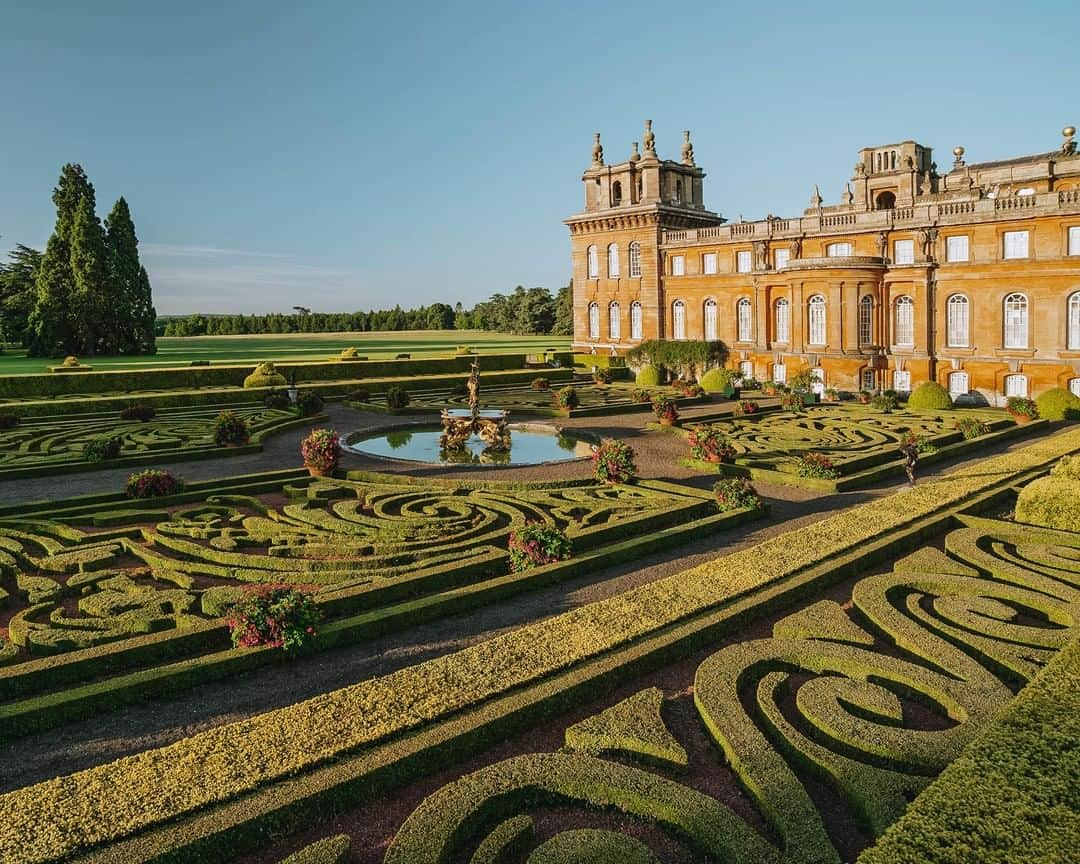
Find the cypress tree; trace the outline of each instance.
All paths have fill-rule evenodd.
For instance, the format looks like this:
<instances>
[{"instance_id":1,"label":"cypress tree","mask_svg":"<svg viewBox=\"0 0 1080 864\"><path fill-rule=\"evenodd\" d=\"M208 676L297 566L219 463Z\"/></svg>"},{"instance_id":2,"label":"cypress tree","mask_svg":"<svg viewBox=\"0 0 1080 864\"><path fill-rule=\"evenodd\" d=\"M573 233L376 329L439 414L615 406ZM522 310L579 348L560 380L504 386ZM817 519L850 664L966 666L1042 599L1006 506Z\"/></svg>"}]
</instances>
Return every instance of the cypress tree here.
<instances>
[{"instance_id":1,"label":"cypress tree","mask_svg":"<svg viewBox=\"0 0 1080 864\"><path fill-rule=\"evenodd\" d=\"M138 290L137 294L138 300L134 318L135 322L137 343L134 350L141 354L156 354L156 310L153 304L151 284L147 272L141 265L139 269Z\"/></svg>"},{"instance_id":2,"label":"cypress tree","mask_svg":"<svg viewBox=\"0 0 1080 864\"><path fill-rule=\"evenodd\" d=\"M108 321L115 348L120 353L140 353L139 314L141 303L140 267L135 229L126 200L122 197L117 200L105 223L110 297Z\"/></svg>"},{"instance_id":3,"label":"cypress tree","mask_svg":"<svg viewBox=\"0 0 1080 864\"><path fill-rule=\"evenodd\" d=\"M116 348L106 320L107 309L114 299L108 296L108 276L104 232L94 211L92 197L85 196L79 200L70 234L71 267L73 278L73 288L71 296L72 328L76 351L92 356L101 348L107 353L115 353Z\"/></svg>"}]
</instances>

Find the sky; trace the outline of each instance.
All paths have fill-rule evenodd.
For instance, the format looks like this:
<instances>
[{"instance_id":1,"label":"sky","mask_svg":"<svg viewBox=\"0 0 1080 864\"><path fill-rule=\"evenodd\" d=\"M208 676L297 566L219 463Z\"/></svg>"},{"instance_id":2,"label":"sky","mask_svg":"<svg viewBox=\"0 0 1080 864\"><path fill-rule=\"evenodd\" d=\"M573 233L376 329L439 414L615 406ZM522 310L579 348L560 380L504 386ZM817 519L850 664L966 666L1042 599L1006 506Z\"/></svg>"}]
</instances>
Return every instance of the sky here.
<instances>
[{"instance_id":1,"label":"sky","mask_svg":"<svg viewBox=\"0 0 1080 864\"><path fill-rule=\"evenodd\" d=\"M129 2L117 0L0 0L0 252L22 243L43 249L56 218L50 196L63 163L80 162L95 185L101 218L123 194L131 207L159 313L288 311L294 305L338 311L463 301L467 306L520 284L556 288L570 279L569 236L562 220L582 209L581 173L590 163L593 132L600 131L608 163L624 161L650 117L661 158L678 159L683 129L691 129L697 162L706 172L705 205L729 218L797 215L818 183L827 202L837 202L861 147L912 139L932 147L943 169L959 143L973 162L1057 149L1064 125L1080 125L1080 65L1075 54L1080 5L1073 0L936 4L775 2L760 4L605 2L365 2L361 0Z\"/></svg>"}]
</instances>

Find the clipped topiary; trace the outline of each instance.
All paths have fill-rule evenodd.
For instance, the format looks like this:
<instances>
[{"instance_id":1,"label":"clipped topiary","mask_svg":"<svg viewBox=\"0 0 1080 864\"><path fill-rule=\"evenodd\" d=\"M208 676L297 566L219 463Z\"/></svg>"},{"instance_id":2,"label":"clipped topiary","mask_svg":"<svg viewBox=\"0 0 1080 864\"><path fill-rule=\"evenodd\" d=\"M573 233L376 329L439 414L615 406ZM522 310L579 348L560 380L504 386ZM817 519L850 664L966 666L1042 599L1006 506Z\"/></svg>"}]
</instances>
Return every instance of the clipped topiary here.
<instances>
[{"instance_id":1,"label":"clipped topiary","mask_svg":"<svg viewBox=\"0 0 1080 864\"><path fill-rule=\"evenodd\" d=\"M277 371L273 362L264 362L257 365L253 372L246 377L243 382L243 388L284 386L287 382L284 376Z\"/></svg>"},{"instance_id":2,"label":"clipped topiary","mask_svg":"<svg viewBox=\"0 0 1080 864\"><path fill-rule=\"evenodd\" d=\"M1022 489L1016 503L1015 517L1018 522L1054 529L1076 532L1080 532L1080 481L1066 476L1048 476L1033 481Z\"/></svg>"},{"instance_id":3,"label":"clipped topiary","mask_svg":"<svg viewBox=\"0 0 1080 864\"><path fill-rule=\"evenodd\" d=\"M405 409L408 405L410 401L410 396L407 390L397 385L392 385L387 390L385 396L387 407L392 411L397 411Z\"/></svg>"},{"instance_id":4,"label":"clipped topiary","mask_svg":"<svg viewBox=\"0 0 1080 864\"><path fill-rule=\"evenodd\" d=\"M348 858L352 841L348 835L341 834L320 840L299 850L281 861L280 864L343 864Z\"/></svg>"},{"instance_id":5,"label":"clipped topiary","mask_svg":"<svg viewBox=\"0 0 1080 864\"><path fill-rule=\"evenodd\" d=\"M1062 477L1076 480L1080 480L1080 456L1063 456L1054 466L1050 472L1052 477Z\"/></svg>"},{"instance_id":6,"label":"clipped topiary","mask_svg":"<svg viewBox=\"0 0 1080 864\"><path fill-rule=\"evenodd\" d=\"M659 386L660 382L660 373L658 368L652 365L644 365L639 370L636 376L636 382L639 387L652 387Z\"/></svg>"},{"instance_id":7,"label":"clipped topiary","mask_svg":"<svg viewBox=\"0 0 1080 864\"><path fill-rule=\"evenodd\" d=\"M301 416L311 416L317 414L323 409L324 401L317 392L309 390L299 392L296 399L296 404Z\"/></svg>"},{"instance_id":8,"label":"clipped topiary","mask_svg":"<svg viewBox=\"0 0 1080 864\"><path fill-rule=\"evenodd\" d=\"M1049 420L1080 420L1080 397L1060 387L1047 390L1035 399L1039 417Z\"/></svg>"},{"instance_id":9,"label":"clipped topiary","mask_svg":"<svg viewBox=\"0 0 1080 864\"><path fill-rule=\"evenodd\" d=\"M725 395L732 395L734 391L732 383L735 373L731 370L719 368L713 368L706 372L698 382L700 387L708 393L721 393Z\"/></svg>"},{"instance_id":10,"label":"clipped topiary","mask_svg":"<svg viewBox=\"0 0 1080 864\"><path fill-rule=\"evenodd\" d=\"M913 410L948 410L953 407L952 400L947 390L941 385L933 381L927 381L918 385L908 398L907 407Z\"/></svg>"}]
</instances>

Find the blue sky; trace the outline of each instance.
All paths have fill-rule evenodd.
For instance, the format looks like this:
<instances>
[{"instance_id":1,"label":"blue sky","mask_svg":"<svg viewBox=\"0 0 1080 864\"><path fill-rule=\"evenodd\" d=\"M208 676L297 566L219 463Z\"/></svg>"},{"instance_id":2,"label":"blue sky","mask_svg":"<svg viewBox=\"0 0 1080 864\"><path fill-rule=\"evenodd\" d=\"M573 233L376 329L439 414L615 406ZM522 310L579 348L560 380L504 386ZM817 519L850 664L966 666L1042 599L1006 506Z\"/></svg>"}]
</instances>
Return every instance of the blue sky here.
<instances>
[{"instance_id":1,"label":"blue sky","mask_svg":"<svg viewBox=\"0 0 1080 864\"><path fill-rule=\"evenodd\" d=\"M0 8L0 77L5 122L0 140L0 250L19 242L43 247L53 224L51 190L64 161L82 162L97 189L100 216L123 193L132 207L160 312L266 312L301 304L325 311L462 300L466 305L519 284L557 287L569 277L569 239L561 220L579 209L594 130L601 132L608 162L625 160L645 118L653 119L660 156L677 159L682 129L692 129L697 161L706 171L705 204L731 218L798 214L818 182L827 201L837 201L860 147L912 138L931 146L943 167L954 144L964 144L969 162L1056 149L1063 124L1080 125L1080 64L1075 56L1080 4L1069 2L942 4L855 3L675 4L625 2L465 3L273 2L6 2Z\"/></svg>"}]
</instances>

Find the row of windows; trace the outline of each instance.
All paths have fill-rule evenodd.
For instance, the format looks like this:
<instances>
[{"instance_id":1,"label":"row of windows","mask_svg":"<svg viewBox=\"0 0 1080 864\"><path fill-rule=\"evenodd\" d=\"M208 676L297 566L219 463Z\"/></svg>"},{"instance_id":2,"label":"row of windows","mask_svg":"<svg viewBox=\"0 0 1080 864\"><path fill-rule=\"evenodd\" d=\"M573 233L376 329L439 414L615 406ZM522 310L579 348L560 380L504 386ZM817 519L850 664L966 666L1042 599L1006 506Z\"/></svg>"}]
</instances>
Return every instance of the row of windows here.
<instances>
[{"instance_id":1,"label":"row of windows","mask_svg":"<svg viewBox=\"0 0 1080 864\"><path fill-rule=\"evenodd\" d=\"M1026 295L1014 291L1003 300L1003 344L1005 349L1027 349L1029 345L1029 302ZM953 294L946 300L946 345L955 348L970 348L970 301L964 294ZM898 347L915 347L915 304L912 297L905 295L896 299L893 312L893 344ZM825 298L821 294L810 297L807 304L808 344L827 345L827 311ZM858 302L858 338L860 346L874 344L874 299L865 294ZM1075 292L1067 299L1067 349L1080 351L1080 292ZM737 341L748 342L753 341L753 317L751 300L743 296L736 303ZM781 297L774 304L774 342L790 343L790 302ZM704 338L709 341L717 341L719 308L716 299L707 299L704 305ZM672 333L674 339L686 339L686 305L681 299L672 303ZM610 339L621 339L620 303L612 302L608 307ZM631 303L631 340L642 339L642 309L640 301ZM588 308L589 338L600 339L600 307L594 301Z\"/></svg>"},{"instance_id":2,"label":"row of windows","mask_svg":"<svg viewBox=\"0 0 1080 864\"><path fill-rule=\"evenodd\" d=\"M633 278L641 277L641 246L638 241L634 241L629 244L628 250L629 256L629 276ZM607 246L607 265L609 278L618 278L620 274L620 260L618 244L612 243ZM599 278L599 251L597 245L590 245L587 250L587 264L588 278L593 279Z\"/></svg>"}]
</instances>

